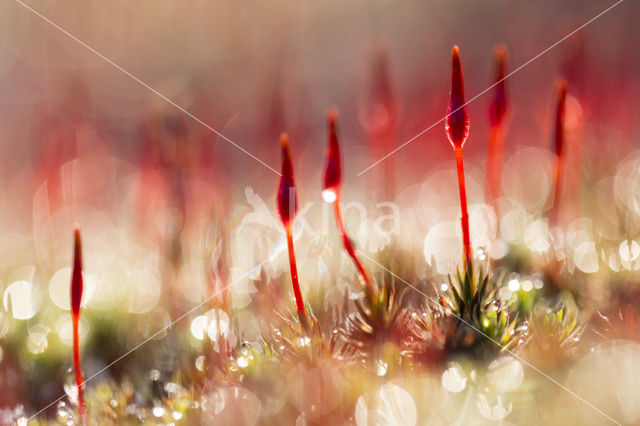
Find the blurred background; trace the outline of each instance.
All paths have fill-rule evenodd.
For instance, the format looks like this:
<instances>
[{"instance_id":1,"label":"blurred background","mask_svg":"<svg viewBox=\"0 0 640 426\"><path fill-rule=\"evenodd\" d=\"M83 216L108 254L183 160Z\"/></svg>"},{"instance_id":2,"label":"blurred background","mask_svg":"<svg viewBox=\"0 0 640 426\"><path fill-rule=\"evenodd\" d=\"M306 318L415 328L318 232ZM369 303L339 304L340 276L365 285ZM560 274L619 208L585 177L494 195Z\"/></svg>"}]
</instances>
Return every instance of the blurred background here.
<instances>
[{"instance_id":1,"label":"blurred background","mask_svg":"<svg viewBox=\"0 0 640 426\"><path fill-rule=\"evenodd\" d=\"M274 278L287 269L282 234L272 222L279 176L14 0L0 4L0 331L0 383L13 390L0 396L0 407L24 402L33 410L59 395L61 371L47 367L68 363L70 339L69 292L73 224L81 225L85 242L85 317L83 338L92 343L85 369L95 372L120 353L209 297L211 289L236 279L231 302L238 310L243 336L258 336L255 282L262 273ZM373 220L381 214L376 203L390 201L401 208L396 240L415 256L417 271L451 272L459 260L458 199L451 148L441 122L387 160L357 176L378 159L444 117L449 97L451 46L460 45L467 100L494 83L494 45L505 43L508 73L612 5L612 1L437 0L383 1L170 1L160 0L65 3L30 0L27 5L278 171L280 132L289 132L301 204L315 203L305 216L315 230L323 229L320 190L327 136L326 110L337 106L344 159L345 200L364 204ZM488 208L484 195L490 92L469 104L471 132L465 148L474 248L486 248L497 239L541 254L557 246L543 218L549 207L552 180L555 79L567 78L567 188L563 222L571 266L588 274L640 269L639 157L634 152L640 140L640 2L624 2L506 80L512 112L504 144L505 160L499 215ZM315 234L300 235L301 280L311 286L327 280L332 256ZM347 213L347 222L360 246L374 254L390 242L366 230L373 225ZM105 355L100 329L121 337ZM204 331L190 321L192 334L201 341ZM131 319L116 327L111 320L121 314ZM490 256L500 259L506 249L499 247ZM338 292L326 299L340 301Z\"/></svg>"},{"instance_id":2,"label":"blurred background","mask_svg":"<svg viewBox=\"0 0 640 426\"><path fill-rule=\"evenodd\" d=\"M509 50L508 70L520 65L609 6L606 1L477 1L473 1L343 2L308 3L210 2L190 1L180 5L167 1L94 3L65 7L45 1L29 3L36 10L276 169L280 157L275 145L280 131L289 131L300 166L297 171L304 180L319 174L317 164L325 149L325 111L331 105L340 109L348 182L355 187L375 178L378 170L355 180L355 175L389 149L368 146L367 110L376 90L378 53L382 51L396 110L398 145L443 117L447 102L451 45L460 45L468 99L489 86L493 77L493 45L503 41ZM236 186L252 185L271 191L270 173L107 63L17 3L2 4L1 84L3 181L16 188L45 164L68 161L73 155L101 152L129 162L139 161L145 147L140 128L161 112L172 116L192 136L190 143L208 151L194 157L215 163ZM627 1L519 72L509 83L514 112L507 145L512 150L520 146L549 147L551 135L554 80L561 74L569 79L569 92L579 100L586 122L630 145L637 136L638 70L637 3ZM396 156L395 161L402 165L399 182L414 183L451 154L438 125ZM486 152L486 96L469 105L472 131L466 150L468 156ZM41 135L54 125L61 133L85 130L85 144L64 136L55 149ZM31 199L27 196L21 205L28 209ZM586 141L597 137L590 131Z\"/></svg>"}]
</instances>

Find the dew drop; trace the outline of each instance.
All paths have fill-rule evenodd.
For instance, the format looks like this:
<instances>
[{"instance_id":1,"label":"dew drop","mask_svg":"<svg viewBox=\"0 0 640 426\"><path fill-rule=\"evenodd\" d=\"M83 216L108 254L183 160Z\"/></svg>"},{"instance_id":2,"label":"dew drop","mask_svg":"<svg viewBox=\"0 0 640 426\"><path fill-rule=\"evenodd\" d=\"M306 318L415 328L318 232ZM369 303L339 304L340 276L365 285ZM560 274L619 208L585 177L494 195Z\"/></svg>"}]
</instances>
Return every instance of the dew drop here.
<instances>
[{"instance_id":1,"label":"dew drop","mask_svg":"<svg viewBox=\"0 0 640 426\"><path fill-rule=\"evenodd\" d=\"M204 371L205 361L205 356L203 355L201 355L197 357L195 361L195 367L200 371Z\"/></svg>"},{"instance_id":2,"label":"dew drop","mask_svg":"<svg viewBox=\"0 0 640 426\"><path fill-rule=\"evenodd\" d=\"M160 372L156 369L151 369L149 373L149 377L151 381L158 381L160 377Z\"/></svg>"},{"instance_id":3,"label":"dew drop","mask_svg":"<svg viewBox=\"0 0 640 426\"><path fill-rule=\"evenodd\" d=\"M446 370L442 375L441 381L444 388L448 391L454 393L458 393L462 391L466 388L467 382L467 378L464 372L458 364L454 364Z\"/></svg>"},{"instance_id":4,"label":"dew drop","mask_svg":"<svg viewBox=\"0 0 640 426\"><path fill-rule=\"evenodd\" d=\"M248 366L249 362L248 358L244 356L240 356L239 358L238 356L237 362L238 366L242 368L246 368Z\"/></svg>"}]
</instances>

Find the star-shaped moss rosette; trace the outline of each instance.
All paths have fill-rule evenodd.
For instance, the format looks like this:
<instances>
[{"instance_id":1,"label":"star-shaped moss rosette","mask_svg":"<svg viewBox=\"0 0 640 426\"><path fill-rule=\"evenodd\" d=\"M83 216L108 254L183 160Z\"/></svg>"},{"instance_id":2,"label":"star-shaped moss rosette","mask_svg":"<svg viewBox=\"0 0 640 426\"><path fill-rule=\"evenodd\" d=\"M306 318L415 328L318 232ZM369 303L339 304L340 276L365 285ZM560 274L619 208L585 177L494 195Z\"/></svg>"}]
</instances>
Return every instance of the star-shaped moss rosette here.
<instances>
[{"instance_id":1,"label":"star-shaped moss rosette","mask_svg":"<svg viewBox=\"0 0 640 426\"><path fill-rule=\"evenodd\" d=\"M439 334L445 337L444 347L448 352L464 351L473 352L480 350L479 354L493 354L512 350L525 341L527 334L527 328L525 323L519 320L515 306L500 295L500 289L504 287L497 281L491 279L490 274L486 273L480 268L475 275L472 268L463 274L458 268L455 278L449 277L449 284L446 291L440 293L438 299L443 310L439 316L433 319L438 323ZM455 317L456 321L451 321L450 316Z\"/></svg>"},{"instance_id":2,"label":"star-shaped moss rosette","mask_svg":"<svg viewBox=\"0 0 640 426\"><path fill-rule=\"evenodd\" d=\"M529 356L540 364L547 364L556 365L572 359L579 347L579 343L586 325L581 321L578 307L571 294L565 291L560 294L557 301L542 299L538 301L534 307L529 324L529 329L531 341L527 346L526 351Z\"/></svg>"},{"instance_id":3,"label":"star-shaped moss rosette","mask_svg":"<svg viewBox=\"0 0 640 426\"><path fill-rule=\"evenodd\" d=\"M408 340L411 336L410 326L411 314L403 301L403 295L409 289L397 290L392 286L383 283L371 297L365 297L354 301L355 311L348 317L342 332L347 350L355 356L363 359L367 359L376 363L382 362L386 366L392 366L402 362L400 358Z\"/></svg>"},{"instance_id":4,"label":"star-shaped moss rosette","mask_svg":"<svg viewBox=\"0 0 640 426\"><path fill-rule=\"evenodd\" d=\"M269 344L272 349L279 357L292 361L298 361L320 359L329 359L340 354L344 355L345 350L344 345L340 338L339 329L340 325L336 323L328 327L323 328L318 321L312 310L307 309L308 321L307 329L303 329L299 323L300 319L282 316L282 326L274 329L270 339Z\"/></svg>"}]
</instances>

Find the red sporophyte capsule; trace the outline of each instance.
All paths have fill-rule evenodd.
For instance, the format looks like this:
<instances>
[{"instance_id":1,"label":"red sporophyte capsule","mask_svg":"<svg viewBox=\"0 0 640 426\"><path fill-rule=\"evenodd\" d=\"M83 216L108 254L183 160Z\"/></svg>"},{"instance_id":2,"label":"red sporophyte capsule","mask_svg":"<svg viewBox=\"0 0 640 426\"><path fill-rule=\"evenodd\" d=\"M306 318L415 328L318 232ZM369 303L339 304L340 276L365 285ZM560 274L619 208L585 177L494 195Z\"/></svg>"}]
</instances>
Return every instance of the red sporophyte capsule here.
<instances>
[{"instance_id":1,"label":"red sporophyte capsule","mask_svg":"<svg viewBox=\"0 0 640 426\"><path fill-rule=\"evenodd\" d=\"M290 270L297 311L302 326L304 330L308 329L306 313L299 283L294 249L292 224L297 212L297 196L295 192L295 187L292 163L288 146L289 142L288 136L284 132L281 136L282 160L282 166L281 177L277 195L277 208L285 229L286 233Z\"/></svg>"},{"instance_id":2,"label":"red sporophyte capsule","mask_svg":"<svg viewBox=\"0 0 640 426\"><path fill-rule=\"evenodd\" d=\"M80 307L82 298L83 290L82 263L81 242L80 231L77 227L74 232L74 253L72 277L71 288L71 311L73 316L78 317L80 314Z\"/></svg>"},{"instance_id":3,"label":"red sporophyte capsule","mask_svg":"<svg viewBox=\"0 0 640 426\"><path fill-rule=\"evenodd\" d=\"M505 75L506 47L500 43L494 50L496 64L495 67L495 84L494 96L491 102L489 110L489 116L491 127L497 127L501 125L509 109Z\"/></svg>"},{"instance_id":4,"label":"red sporophyte capsule","mask_svg":"<svg viewBox=\"0 0 640 426\"><path fill-rule=\"evenodd\" d=\"M328 114L329 132L329 143L326 168L324 174L323 199L328 202L334 202L338 198L342 183L341 172L341 162L340 149L336 126L337 117L338 115L337 110L331 109Z\"/></svg>"},{"instance_id":5,"label":"red sporophyte capsule","mask_svg":"<svg viewBox=\"0 0 640 426\"><path fill-rule=\"evenodd\" d=\"M451 95L445 125L449 140L454 147L462 147L467 139L469 132L469 118L467 108L465 104L463 75L458 46L454 46L452 54Z\"/></svg>"},{"instance_id":6,"label":"red sporophyte capsule","mask_svg":"<svg viewBox=\"0 0 640 426\"><path fill-rule=\"evenodd\" d=\"M293 170L289 149L289 139L287 134L283 133L280 138L282 153L282 165L281 176L277 196L277 206L280 217L284 225L287 226L293 221L297 212L297 195L295 191L295 186Z\"/></svg>"},{"instance_id":7,"label":"red sporophyte capsule","mask_svg":"<svg viewBox=\"0 0 640 426\"><path fill-rule=\"evenodd\" d=\"M83 290L82 263L82 253L80 233L79 227L74 230L74 254L72 275L71 284L71 306L73 333L73 358L75 375L78 398L78 404L83 423L86 423L86 407L83 392L83 375L81 365L79 343L79 326L80 308Z\"/></svg>"},{"instance_id":8,"label":"red sporophyte capsule","mask_svg":"<svg viewBox=\"0 0 640 426\"><path fill-rule=\"evenodd\" d=\"M555 152L557 157L561 157L563 151L565 140L564 130L565 124L566 97L567 89L566 80L560 79L557 84L557 99L556 110L555 133L554 137L555 145Z\"/></svg>"}]
</instances>

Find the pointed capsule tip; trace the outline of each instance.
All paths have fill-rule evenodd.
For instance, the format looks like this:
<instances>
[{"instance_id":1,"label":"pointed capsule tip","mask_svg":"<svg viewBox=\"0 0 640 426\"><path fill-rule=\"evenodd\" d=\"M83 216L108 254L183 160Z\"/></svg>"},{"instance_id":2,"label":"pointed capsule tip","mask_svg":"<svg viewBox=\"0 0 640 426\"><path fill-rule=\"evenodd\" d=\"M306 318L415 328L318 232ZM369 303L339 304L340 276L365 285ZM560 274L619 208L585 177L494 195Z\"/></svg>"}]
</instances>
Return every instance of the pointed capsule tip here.
<instances>
[{"instance_id":1,"label":"pointed capsule tip","mask_svg":"<svg viewBox=\"0 0 640 426\"><path fill-rule=\"evenodd\" d=\"M457 46L454 46L452 52L452 70L451 74L452 82L452 96L463 96L464 86L462 68L459 50Z\"/></svg>"},{"instance_id":2,"label":"pointed capsule tip","mask_svg":"<svg viewBox=\"0 0 640 426\"><path fill-rule=\"evenodd\" d=\"M286 132L282 132L280 136L280 141L282 148L287 148L289 144L289 137L287 133Z\"/></svg>"},{"instance_id":3,"label":"pointed capsule tip","mask_svg":"<svg viewBox=\"0 0 640 426\"><path fill-rule=\"evenodd\" d=\"M337 123L339 116L337 108L333 107L328 110L327 114L328 126L329 124L330 144L337 142Z\"/></svg>"},{"instance_id":4,"label":"pointed capsule tip","mask_svg":"<svg viewBox=\"0 0 640 426\"><path fill-rule=\"evenodd\" d=\"M561 77L556 80L557 105L557 114L562 121L564 121L565 107L566 100L567 94L567 82L565 78Z\"/></svg>"},{"instance_id":5,"label":"pointed capsule tip","mask_svg":"<svg viewBox=\"0 0 640 426\"><path fill-rule=\"evenodd\" d=\"M74 264L77 262L81 262L81 234L79 226L75 226L74 229Z\"/></svg>"},{"instance_id":6,"label":"pointed capsule tip","mask_svg":"<svg viewBox=\"0 0 640 426\"><path fill-rule=\"evenodd\" d=\"M330 125L335 126L335 124L339 116L338 111L336 107L332 107L328 109L327 115Z\"/></svg>"},{"instance_id":7,"label":"pointed capsule tip","mask_svg":"<svg viewBox=\"0 0 640 426\"><path fill-rule=\"evenodd\" d=\"M494 48L494 53L496 64L496 81L499 81L503 79L505 74L505 65L507 53L507 49L505 45L499 42Z\"/></svg>"},{"instance_id":8,"label":"pointed capsule tip","mask_svg":"<svg viewBox=\"0 0 640 426\"><path fill-rule=\"evenodd\" d=\"M454 46L452 50L452 74L456 74L461 71L461 65L460 52L458 46Z\"/></svg>"},{"instance_id":9,"label":"pointed capsule tip","mask_svg":"<svg viewBox=\"0 0 640 426\"><path fill-rule=\"evenodd\" d=\"M337 124L338 114L337 109L333 108L328 112L329 138L326 166L324 176L324 190L330 190L338 191L341 184L341 169L340 146L337 128Z\"/></svg>"},{"instance_id":10,"label":"pointed capsule tip","mask_svg":"<svg viewBox=\"0 0 640 426\"><path fill-rule=\"evenodd\" d=\"M462 66L461 65L461 59L460 50L458 46L457 45L452 48L452 63L454 67Z\"/></svg>"},{"instance_id":11,"label":"pointed capsule tip","mask_svg":"<svg viewBox=\"0 0 640 426\"><path fill-rule=\"evenodd\" d=\"M566 95L567 87L567 82L565 78L563 77L559 77L556 81L556 86L559 96L563 97Z\"/></svg>"}]
</instances>

